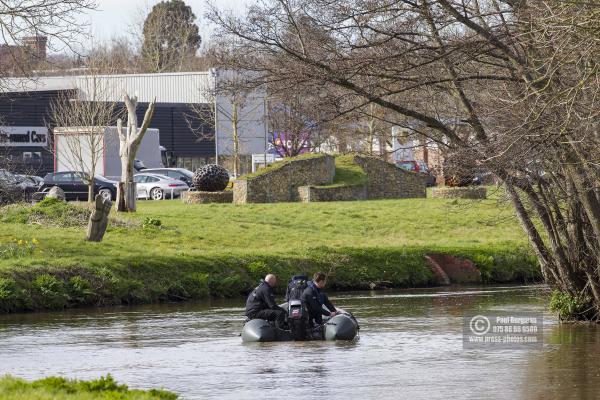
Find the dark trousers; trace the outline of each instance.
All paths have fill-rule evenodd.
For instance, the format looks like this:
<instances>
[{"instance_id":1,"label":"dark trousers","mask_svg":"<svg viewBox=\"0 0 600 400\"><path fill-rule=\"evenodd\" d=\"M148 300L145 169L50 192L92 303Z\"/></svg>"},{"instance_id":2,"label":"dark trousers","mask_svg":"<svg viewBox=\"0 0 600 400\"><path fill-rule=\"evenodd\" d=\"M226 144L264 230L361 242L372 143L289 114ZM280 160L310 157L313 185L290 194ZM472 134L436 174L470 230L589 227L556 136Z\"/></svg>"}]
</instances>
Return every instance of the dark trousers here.
<instances>
[{"instance_id":1,"label":"dark trousers","mask_svg":"<svg viewBox=\"0 0 600 400\"><path fill-rule=\"evenodd\" d=\"M281 323L285 320L285 311L282 309L265 309L259 311L253 315L252 315L250 319L263 319L269 321L277 321Z\"/></svg>"}]
</instances>

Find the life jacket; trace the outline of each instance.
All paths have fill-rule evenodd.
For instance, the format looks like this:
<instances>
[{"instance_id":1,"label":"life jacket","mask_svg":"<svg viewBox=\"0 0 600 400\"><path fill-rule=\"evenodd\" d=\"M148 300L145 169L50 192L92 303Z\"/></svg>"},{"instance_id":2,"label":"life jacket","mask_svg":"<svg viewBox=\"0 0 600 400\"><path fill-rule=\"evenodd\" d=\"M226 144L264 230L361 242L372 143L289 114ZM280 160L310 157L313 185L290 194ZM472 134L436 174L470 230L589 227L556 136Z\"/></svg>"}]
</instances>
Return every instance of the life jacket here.
<instances>
[{"instance_id":1,"label":"life jacket","mask_svg":"<svg viewBox=\"0 0 600 400\"><path fill-rule=\"evenodd\" d=\"M313 291L317 301L321 306L323 306L325 302L325 297L321 290L317 287L313 281L309 281L306 286L310 286Z\"/></svg>"},{"instance_id":2,"label":"life jacket","mask_svg":"<svg viewBox=\"0 0 600 400\"><path fill-rule=\"evenodd\" d=\"M301 300L301 296L308 285L308 278L304 275L294 275L290 280L287 287L285 300L289 302L291 300Z\"/></svg>"}]
</instances>

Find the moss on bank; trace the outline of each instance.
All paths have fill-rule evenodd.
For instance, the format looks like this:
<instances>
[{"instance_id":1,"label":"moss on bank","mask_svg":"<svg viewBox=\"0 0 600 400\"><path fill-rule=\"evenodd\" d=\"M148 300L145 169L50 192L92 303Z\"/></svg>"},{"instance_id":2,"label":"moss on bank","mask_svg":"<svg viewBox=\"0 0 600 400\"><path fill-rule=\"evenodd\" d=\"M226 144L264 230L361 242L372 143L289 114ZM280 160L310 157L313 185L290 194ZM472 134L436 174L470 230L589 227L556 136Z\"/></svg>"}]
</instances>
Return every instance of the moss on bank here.
<instances>
[{"instance_id":1,"label":"moss on bank","mask_svg":"<svg viewBox=\"0 0 600 400\"><path fill-rule=\"evenodd\" d=\"M98 400L102 399L111 400L173 400L179 397L173 393L155 389L147 391L130 389L125 385L117 384L110 375L99 379L90 381L73 380L57 377L51 377L31 382L9 376L0 378L0 400L72 400Z\"/></svg>"}]
</instances>

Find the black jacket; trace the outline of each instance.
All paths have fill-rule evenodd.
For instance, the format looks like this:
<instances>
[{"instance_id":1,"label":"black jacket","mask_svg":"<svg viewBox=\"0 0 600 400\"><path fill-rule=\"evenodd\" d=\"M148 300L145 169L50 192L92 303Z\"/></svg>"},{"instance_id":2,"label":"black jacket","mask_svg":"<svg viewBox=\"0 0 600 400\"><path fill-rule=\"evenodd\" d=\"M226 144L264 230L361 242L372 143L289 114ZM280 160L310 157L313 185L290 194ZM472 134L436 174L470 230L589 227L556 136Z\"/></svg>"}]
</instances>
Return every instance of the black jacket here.
<instances>
[{"instance_id":1,"label":"black jacket","mask_svg":"<svg viewBox=\"0 0 600 400\"><path fill-rule=\"evenodd\" d=\"M312 280L302 294L302 299L308 311L310 320L314 320L315 324L323 324L322 315L330 315L331 312L335 312L336 310L332 303L328 299L327 295L317 288ZM324 305L328 308L330 312L329 313L321 306Z\"/></svg>"},{"instance_id":2,"label":"black jacket","mask_svg":"<svg viewBox=\"0 0 600 400\"><path fill-rule=\"evenodd\" d=\"M272 288L265 281L261 281L261 282L250 294L247 299L246 304L246 317L252 318L258 312L262 310L269 309L281 309L276 303L274 294Z\"/></svg>"}]
</instances>

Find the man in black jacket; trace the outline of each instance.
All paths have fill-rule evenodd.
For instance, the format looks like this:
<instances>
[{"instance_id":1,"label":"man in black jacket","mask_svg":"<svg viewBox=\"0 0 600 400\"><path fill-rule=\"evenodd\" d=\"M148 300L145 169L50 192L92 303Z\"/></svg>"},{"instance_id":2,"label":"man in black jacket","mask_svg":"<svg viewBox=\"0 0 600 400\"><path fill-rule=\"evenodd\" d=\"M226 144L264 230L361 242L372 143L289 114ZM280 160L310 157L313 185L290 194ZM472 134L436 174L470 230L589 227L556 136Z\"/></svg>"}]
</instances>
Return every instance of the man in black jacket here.
<instances>
[{"instance_id":1,"label":"man in black jacket","mask_svg":"<svg viewBox=\"0 0 600 400\"><path fill-rule=\"evenodd\" d=\"M325 287L326 281L326 275L322 272L318 272L314 274L312 281L308 282L308 286L304 291L302 295L302 300L306 306L308 311L311 324L321 325L323 322L322 317L323 315L330 316L334 316L338 313L333 304L329 300L326 294L321 291ZM329 311L327 311L321 306L325 305Z\"/></svg>"},{"instance_id":2,"label":"man in black jacket","mask_svg":"<svg viewBox=\"0 0 600 400\"><path fill-rule=\"evenodd\" d=\"M278 326L282 326L285 318L286 311L276 304L274 294L272 288L276 286L277 281L275 275L269 273L254 290L250 294L247 299L246 306L246 316L250 319L264 319L270 321L276 321Z\"/></svg>"}]
</instances>

